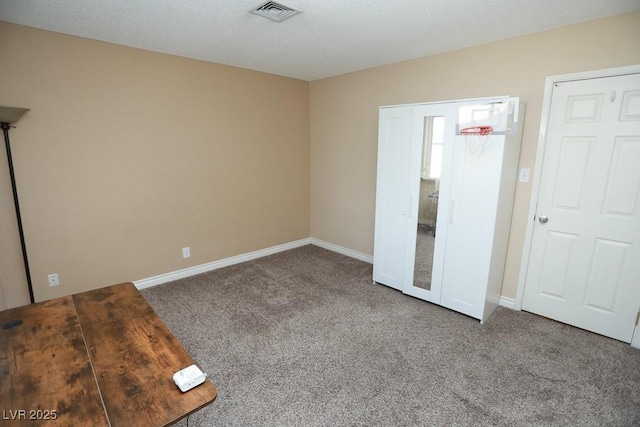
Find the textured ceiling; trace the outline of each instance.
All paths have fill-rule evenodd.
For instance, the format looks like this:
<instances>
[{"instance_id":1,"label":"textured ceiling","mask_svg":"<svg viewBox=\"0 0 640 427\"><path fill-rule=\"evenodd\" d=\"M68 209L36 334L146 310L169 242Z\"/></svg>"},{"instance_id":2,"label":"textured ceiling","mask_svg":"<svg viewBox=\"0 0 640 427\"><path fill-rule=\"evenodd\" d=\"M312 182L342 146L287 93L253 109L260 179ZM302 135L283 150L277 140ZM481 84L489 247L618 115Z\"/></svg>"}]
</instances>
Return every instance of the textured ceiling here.
<instances>
[{"instance_id":1,"label":"textured ceiling","mask_svg":"<svg viewBox=\"0 0 640 427\"><path fill-rule=\"evenodd\" d=\"M314 0L282 0L278 2L303 12L283 22L275 22L248 12L264 2L257 0L0 0L0 20L113 43L292 77L309 81L405 60L546 30L640 9L640 0Z\"/></svg>"}]
</instances>

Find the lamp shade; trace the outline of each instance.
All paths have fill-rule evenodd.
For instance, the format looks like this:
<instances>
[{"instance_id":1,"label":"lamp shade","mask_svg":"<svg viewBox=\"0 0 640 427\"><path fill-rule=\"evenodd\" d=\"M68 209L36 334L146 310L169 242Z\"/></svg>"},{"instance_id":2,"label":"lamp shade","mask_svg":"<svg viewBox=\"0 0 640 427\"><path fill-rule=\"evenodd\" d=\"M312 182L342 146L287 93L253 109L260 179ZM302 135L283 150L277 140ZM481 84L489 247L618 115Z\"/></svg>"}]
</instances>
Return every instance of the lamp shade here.
<instances>
[{"instance_id":1,"label":"lamp shade","mask_svg":"<svg viewBox=\"0 0 640 427\"><path fill-rule=\"evenodd\" d=\"M26 108L14 107L8 107L0 106L0 123L7 123L11 124L19 121L22 116L31 109Z\"/></svg>"}]
</instances>

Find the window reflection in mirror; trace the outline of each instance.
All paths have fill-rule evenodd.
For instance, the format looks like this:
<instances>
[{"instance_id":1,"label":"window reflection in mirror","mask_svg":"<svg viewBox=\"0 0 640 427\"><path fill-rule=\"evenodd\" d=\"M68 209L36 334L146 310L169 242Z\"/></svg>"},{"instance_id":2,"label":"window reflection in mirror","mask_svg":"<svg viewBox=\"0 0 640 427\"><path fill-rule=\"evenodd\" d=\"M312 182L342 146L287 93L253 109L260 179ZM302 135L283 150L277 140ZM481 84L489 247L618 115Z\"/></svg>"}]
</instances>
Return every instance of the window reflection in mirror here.
<instances>
[{"instance_id":1,"label":"window reflection in mirror","mask_svg":"<svg viewBox=\"0 0 640 427\"><path fill-rule=\"evenodd\" d=\"M421 179L420 186L420 196L416 245L416 252L414 270L414 285L424 289L430 290L435 239L440 177L441 173L444 137L445 116L430 116L424 118L424 124Z\"/></svg>"},{"instance_id":2,"label":"window reflection in mirror","mask_svg":"<svg viewBox=\"0 0 640 427\"><path fill-rule=\"evenodd\" d=\"M444 131L445 117L440 116L434 117L425 117L425 125L423 143L422 171L421 176L422 180L429 179L439 179L441 173L444 137Z\"/></svg>"}]
</instances>

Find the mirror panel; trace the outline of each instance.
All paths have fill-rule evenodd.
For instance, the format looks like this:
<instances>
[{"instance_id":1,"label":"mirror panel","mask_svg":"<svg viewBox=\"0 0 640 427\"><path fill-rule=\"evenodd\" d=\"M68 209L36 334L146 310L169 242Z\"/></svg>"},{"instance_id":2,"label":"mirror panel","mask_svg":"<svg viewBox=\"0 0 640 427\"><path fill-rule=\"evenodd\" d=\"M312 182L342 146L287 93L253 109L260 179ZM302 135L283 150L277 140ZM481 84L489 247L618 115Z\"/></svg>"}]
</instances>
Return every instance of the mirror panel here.
<instances>
[{"instance_id":1,"label":"mirror panel","mask_svg":"<svg viewBox=\"0 0 640 427\"><path fill-rule=\"evenodd\" d=\"M424 129L422 151L422 167L420 181L420 193L414 271L414 286L427 290L431 290L431 283L436 230L440 179L442 166L445 120L445 116L426 116L424 120Z\"/></svg>"}]
</instances>

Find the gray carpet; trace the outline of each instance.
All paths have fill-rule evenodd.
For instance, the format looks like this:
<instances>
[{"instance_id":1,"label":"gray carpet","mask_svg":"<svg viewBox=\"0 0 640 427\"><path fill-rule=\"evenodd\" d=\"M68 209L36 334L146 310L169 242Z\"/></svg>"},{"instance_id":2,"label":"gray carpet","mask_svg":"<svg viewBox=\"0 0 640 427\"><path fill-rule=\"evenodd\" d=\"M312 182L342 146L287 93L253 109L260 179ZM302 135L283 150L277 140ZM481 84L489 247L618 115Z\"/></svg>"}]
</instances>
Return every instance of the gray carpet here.
<instances>
[{"instance_id":1,"label":"gray carpet","mask_svg":"<svg viewBox=\"0 0 640 427\"><path fill-rule=\"evenodd\" d=\"M415 426L419 425L498 426L560 425L627 426L640 425L640 351L625 344L527 313L499 308L484 326L474 319L404 295L385 286L372 284L372 265L313 246L304 247L144 290L143 295L203 369L207 372L220 393L212 404L178 423L184 426L236 426Z\"/></svg>"}]
</instances>

